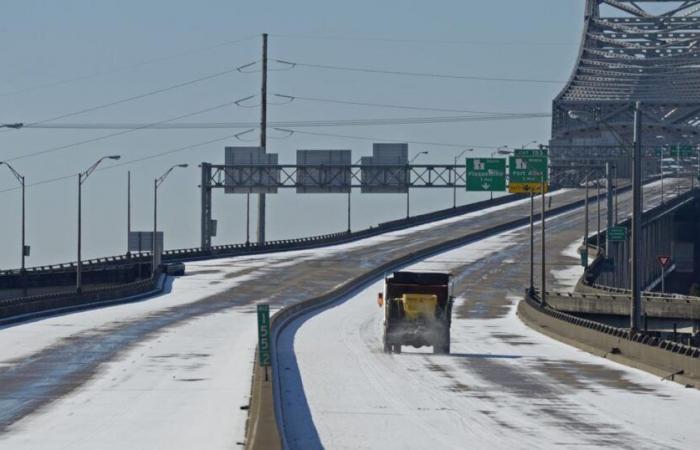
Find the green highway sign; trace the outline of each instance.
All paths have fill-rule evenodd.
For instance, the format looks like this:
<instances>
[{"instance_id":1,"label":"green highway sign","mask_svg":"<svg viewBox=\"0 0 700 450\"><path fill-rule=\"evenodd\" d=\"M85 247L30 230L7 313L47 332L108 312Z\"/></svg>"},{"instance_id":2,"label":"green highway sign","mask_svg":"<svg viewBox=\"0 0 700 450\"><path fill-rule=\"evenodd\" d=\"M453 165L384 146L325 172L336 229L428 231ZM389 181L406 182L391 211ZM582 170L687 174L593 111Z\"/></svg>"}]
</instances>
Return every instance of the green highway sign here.
<instances>
[{"instance_id":1,"label":"green highway sign","mask_svg":"<svg viewBox=\"0 0 700 450\"><path fill-rule=\"evenodd\" d=\"M609 229L608 234L611 242L615 242L626 241L627 237L627 228L623 226L614 226Z\"/></svg>"},{"instance_id":2,"label":"green highway sign","mask_svg":"<svg viewBox=\"0 0 700 450\"><path fill-rule=\"evenodd\" d=\"M265 367L271 365L270 336L270 312L269 305L257 305L258 331L258 336L259 340L258 344L259 356L259 365Z\"/></svg>"},{"instance_id":3,"label":"green highway sign","mask_svg":"<svg viewBox=\"0 0 700 450\"><path fill-rule=\"evenodd\" d=\"M506 191L506 164L505 159L499 158L466 158L467 186L467 191Z\"/></svg>"},{"instance_id":4,"label":"green highway sign","mask_svg":"<svg viewBox=\"0 0 700 450\"><path fill-rule=\"evenodd\" d=\"M696 155L696 150L692 146L686 145L675 145L671 146L663 147L658 147L654 149L654 155L657 157L663 157L667 158L674 157L692 157Z\"/></svg>"},{"instance_id":5,"label":"green highway sign","mask_svg":"<svg viewBox=\"0 0 700 450\"><path fill-rule=\"evenodd\" d=\"M509 161L510 165L510 183L541 183L543 174L544 176L544 182L548 181L548 157L527 157L511 156Z\"/></svg>"},{"instance_id":6,"label":"green highway sign","mask_svg":"<svg viewBox=\"0 0 700 450\"><path fill-rule=\"evenodd\" d=\"M542 149L516 149L514 152L514 156L519 157L548 157L548 149L544 148Z\"/></svg>"},{"instance_id":7,"label":"green highway sign","mask_svg":"<svg viewBox=\"0 0 700 450\"><path fill-rule=\"evenodd\" d=\"M681 146L676 146L676 147L672 149L673 156L684 157L690 157L694 156L695 152L692 146L687 145L683 145Z\"/></svg>"},{"instance_id":8,"label":"green highway sign","mask_svg":"<svg viewBox=\"0 0 700 450\"><path fill-rule=\"evenodd\" d=\"M542 183L543 181L547 190L548 172L548 158L545 156L534 156L530 157L522 156L510 156L509 161L510 175L509 192L514 193L541 192Z\"/></svg>"}]
</instances>

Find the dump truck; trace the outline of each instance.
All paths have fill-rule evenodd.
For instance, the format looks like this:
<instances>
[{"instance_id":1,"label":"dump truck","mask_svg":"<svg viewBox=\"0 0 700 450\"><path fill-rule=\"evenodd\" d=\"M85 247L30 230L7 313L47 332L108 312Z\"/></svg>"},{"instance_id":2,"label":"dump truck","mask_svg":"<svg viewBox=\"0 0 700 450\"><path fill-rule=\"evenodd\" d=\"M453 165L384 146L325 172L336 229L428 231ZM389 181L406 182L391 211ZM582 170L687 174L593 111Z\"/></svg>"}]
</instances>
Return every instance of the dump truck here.
<instances>
[{"instance_id":1,"label":"dump truck","mask_svg":"<svg viewBox=\"0 0 700 450\"><path fill-rule=\"evenodd\" d=\"M417 347L432 346L435 354L450 354L450 330L453 301L452 290L452 276L448 273L399 271L385 277L384 290L378 294L378 304L384 310L383 348L385 353L400 353L402 345Z\"/></svg>"}]
</instances>

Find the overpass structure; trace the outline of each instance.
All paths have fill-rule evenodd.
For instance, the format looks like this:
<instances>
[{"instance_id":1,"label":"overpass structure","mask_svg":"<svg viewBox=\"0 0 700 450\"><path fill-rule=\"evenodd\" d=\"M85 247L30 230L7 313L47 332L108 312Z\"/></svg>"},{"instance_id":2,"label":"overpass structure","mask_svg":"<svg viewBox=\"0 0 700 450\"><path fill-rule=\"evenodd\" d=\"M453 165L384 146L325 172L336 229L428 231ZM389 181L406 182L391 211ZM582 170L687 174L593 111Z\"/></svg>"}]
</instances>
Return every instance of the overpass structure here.
<instances>
[{"instance_id":1,"label":"overpass structure","mask_svg":"<svg viewBox=\"0 0 700 450\"><path fill-rule=\"evenodd\" d=\"M643 110L641 139L647 157L652 157L655 146L686 145L697 149L700 118L700 72L698 68L700 53L700 9L695 1L641 0L586 0L583 31L578 58L569 81L553 102L552 133L550 144L552 162L557 172L575 175L565 178L571 183L580 182L584 175L576 166L610 161L616 164L620 176L629 177L634 124L632 107L635 101L641 102ZM656 172L658 168L654 158L646 158L646 172Z\"/></svg>"}]
</instances>

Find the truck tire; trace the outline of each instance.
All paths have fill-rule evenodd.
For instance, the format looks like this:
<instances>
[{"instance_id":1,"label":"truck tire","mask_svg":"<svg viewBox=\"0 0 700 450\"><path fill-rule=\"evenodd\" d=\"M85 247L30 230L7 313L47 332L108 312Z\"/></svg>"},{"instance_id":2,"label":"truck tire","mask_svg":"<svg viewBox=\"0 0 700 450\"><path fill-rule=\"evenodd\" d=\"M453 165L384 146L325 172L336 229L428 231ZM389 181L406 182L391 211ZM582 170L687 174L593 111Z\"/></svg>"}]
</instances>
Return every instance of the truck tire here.
<instances>
[{"instance_id":1,"label":"truck tire","mask_svg":"<svg viewBox=\"0 0 700 450\"><path fill-rule=\"evenodd\" d=\"M444 340L442 344L442 353L445 354L450 354L451 350L450 330L449 329L445 331Z\"/></svg>"},{"instance_id":2,"label":"truck tire","mask_svg":"<svg viewBox=\"0 0 700 450\"><path fill-rule=\"evenodd\" d=\"M387 329L385 326L384 331L382 338L383 346L383 351L388 354L392 352L392 345L388 343L387 334L388 334Z\"/></svg>"},{"instance_id":3,"label":"truck tire","mask_svg":"<svg viewBox=\"0 0 700 450\"><path fill-rule=\"evenodd\" d=\"M433 345L433 354L450 354L450 333L449 329L444 332L440 334L442 334L440 341Z\"/></svg>"}]
</instances>

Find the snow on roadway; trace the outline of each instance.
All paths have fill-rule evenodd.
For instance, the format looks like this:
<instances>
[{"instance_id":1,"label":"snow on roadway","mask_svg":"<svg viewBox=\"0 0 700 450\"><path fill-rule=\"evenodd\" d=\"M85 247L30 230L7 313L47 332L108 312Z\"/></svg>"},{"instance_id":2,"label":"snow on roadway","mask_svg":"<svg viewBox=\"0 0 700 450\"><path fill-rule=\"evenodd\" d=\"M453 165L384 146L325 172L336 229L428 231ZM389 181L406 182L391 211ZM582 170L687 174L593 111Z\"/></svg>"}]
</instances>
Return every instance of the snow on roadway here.
<instances>
[{"instance_id":1,"label":"snow on roadway","mask_svg":"<svg viewBox=\"0 0 700 450\"><path fill-rule=\"evenodd\" d=\"M550 271L560 285L565 287L564 291L573 291L584 272L584 268L580 263L579 249L582 241L578 240L573 242L561 252L561 255L566 257L573 258L575 263L562 269L553 269Z\"/></svg>"},{"instance_id":2,"label":"snow on roadway","mask_svg":"<svg viewBox=\"0 0 700 450\"><path fill-rule=\"evenodd\" d=\"M31 448L103 449L118 448L198 448L206 441L206 448L230 448L243 440L247 411L239 409L248 402L256 336L253 306L248 305L189 321L176 327L171 327L151 338L140 341L113 360L101 365L98 373L74 391L14 424L0 436L0 446L14 449ZM0 328L0 367L11 370L12 366L36 353L76 337L100 333L119 323L140 319L175 306L188 304L228 290L244 281L261 277L272 267L279 268L309 259L332 256L350 249L390 241L416 231L503 209L511 205L503 205L441 221L346 244L318 249L196 262L187 265L187 276L171 280L168 291L158 297L133 303L78 312Z\"/></svg>"},{"instance_id":3,"label":"snow on roadway","mask_svg":"<svg viewBox=\"0 0 700 450\"><path fill-rule=\"evenodd\" d=\"M700 430L696 422L700 393L670 382L662 382L655 376L596 357L539 334L521 323L515 314L516 297L511 298L513 306L505 318L454 318L452 328L452 355L431 355L429 348L417 349L405 346L403 355L386 355L381 350L381 311L376 304L376 295L383 285L379 282L341 304L307 319L297 328L291 326L282 339L291 339L290 333L296 332L293 344L304 394L288 397L284 405L289 421L290 448L381 449L542 448L552 447L577 448L617 447L622 448L699 448ZM510 237L501 235L437 256L440 263L420 263L409 269L449 270L496 252L508 253ZM293 360L281 360L281 372L288 377L294 377Z\"/></svg>"}]
</instances>

